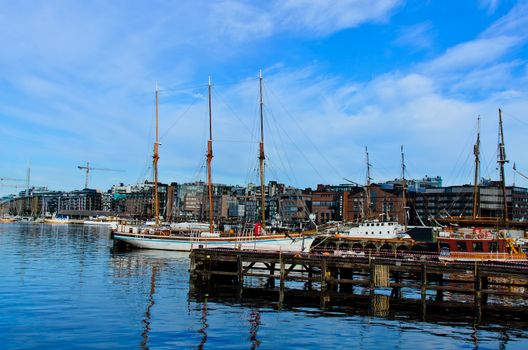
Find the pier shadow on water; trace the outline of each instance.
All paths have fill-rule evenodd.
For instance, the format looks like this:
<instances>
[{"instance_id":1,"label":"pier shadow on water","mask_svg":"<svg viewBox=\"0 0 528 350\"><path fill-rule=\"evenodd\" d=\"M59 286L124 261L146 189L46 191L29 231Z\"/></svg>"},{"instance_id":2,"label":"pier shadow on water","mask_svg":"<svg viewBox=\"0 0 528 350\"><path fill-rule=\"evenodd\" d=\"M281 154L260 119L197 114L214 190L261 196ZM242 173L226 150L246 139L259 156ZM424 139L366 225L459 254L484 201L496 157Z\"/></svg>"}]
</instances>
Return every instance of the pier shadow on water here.
<instances>
[{"instance_id":1,"label":"pier shadow on water","mask_svg":"<svg viewBox=\"0 0 528 350\"><path fill-rule=\"evenodd\" d=\"M299 289L285 289L282 301L278 288L254 287L240 287L232 285L209 285L190 281L190 298L197 302L215 302L230 305L237 305L246 307L269 308L281 311L293 311L332 317L337 316L353 315L382 318L392 320L405 320L411 322L422 322L477 327L487 327L487 326L524 329L528 328L528 310L524 307L489 305L479 315L470 303L427 300L425 307L420 298L397 298L381 294L349 294L345 296L341 293L311 291Z\"/></svg>"}]
</instances>

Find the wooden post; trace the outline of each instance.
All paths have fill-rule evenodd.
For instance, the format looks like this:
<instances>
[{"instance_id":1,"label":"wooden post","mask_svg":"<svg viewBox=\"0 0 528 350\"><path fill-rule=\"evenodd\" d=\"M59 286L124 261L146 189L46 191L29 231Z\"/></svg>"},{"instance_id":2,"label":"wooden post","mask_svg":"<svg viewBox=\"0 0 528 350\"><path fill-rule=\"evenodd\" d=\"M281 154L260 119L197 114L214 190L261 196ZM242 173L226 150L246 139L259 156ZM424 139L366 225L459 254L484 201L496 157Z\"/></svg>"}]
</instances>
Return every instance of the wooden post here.
<instances>
[{"instance_id":1,"label":"wooden post","mask_svg":"<svg viewBox=\"0 0 528 350\"><path fill-rule=\"evenodd\" d=\"M196 261L195 254L191 253L193 252L191 250L190 259L190 265L189 270L191 278L196 278ZM115 244L115 241L114 242Z\"/></svg>"},{"instance_id":2,"label":"wooden post","mask_svg":"<svg viewBox=\"0 0 528 350\"><path fill-rule=\"evenodd\" d=\"M391 297L394 298L398 299L401 298L401 288L396 286L392 289L391 293ZM393 272L394 276L394 282L399 284L401 281L400 275L400 271L395 271Z\"/></svg>"},{"instance_id":3,"label":"wooden post","mask_svg":"<svg viewBox=\"0 0 528 350\"><path fill-rule=\"evenodd\" d=\"M320 306L322 309L326 308L327 302L329 301L329 297L327 291L328 286L327 275L328 271L327 270L327 262L325 258L323 256L321 263L321 273L320 277L321 285L320 302Z\"/></svg>"},{"instance_id":4,"label":"wooden post","mask_svg":"<svg viewBox=\"0 0 528 350\"><path fill-rule=\"evenodd\" d=\"M442 289L438 289L436 293L436 301L443 301L444 292ZM442 286L444 285L443 281L443 274L437 274L437 282L438 286Z\"/></svg>"},{"instance_id":5,"label":"wooden post","mask_svg":"<svg viewBox=\"0 0 528 350\"><path fill-rule=\"evenodd\" d=\"M427 269L425 264L422 264L421 269L421 296L422 300L426 299L427 283L428 283L427 278Z\"/></svg>"},{"instance_id":6,"label":"wooden post","mask_svg":"<svg viewBox=\"0 0 528 350\"><path fill-rule=\"evenodd\" d=\"M488 278L487 276L483 276L481 272L481 285L482 289L488 289ZM488 293L484 292L482 292L481 300L481 304L484 306L487 305L488 299Z\"/></svg>"},{"instance_id":7,"label":"wooden post","mask_svg":"<svg viewBox=\"0 0 528 350\"><path fill-rule=\"evenodd\" d=\"M327 270L326 265L326 259L322 258L321 265L321 273L320 277L321 287L321 292L326 290L327 286L326 275Z\"/></svg>"},{"instance_id":8,"label":"wooden post","mask_svg":"<svg viewBox=\"0 0 528 350\"><path fill-rule=\"evenodd\" d=\"M375 292L375 265L372 260L369 259L370 269L370 293L372 296Z\"/></svg>"},{"instance_id":9,"label":"wooden post","mask_svg":"<svg viewBox=\"0 0 528 350\"><path fill-rule=\"evenodd\" d=\"M475 322L476 324L480 324L482 316L482 295L481 291L482 287L481 272L477 262L475 260L474 275L474 287L475 291L474 296L475 318Z\"/></svg>"},{"instance_id":10,"label":"wooden post","mask_svg":"<svg viewBox=\"0 0 528 350\"><path fill-rule=\"evenodd\" d=\"M285 277L285 264L284 259L282 254L279 255L280 267L280 279L279 298L279 304L282 304L284 300Z\"/></svg>"},{"instance_id":11,"label":"wooden post","mask_svg":"<svg viewBox=\"0 0 528 350\"><path fill-rule=\"evenodd\" d=\"M426 316L426 304L427 278L427 268L425 263L421 265L421 298L422 316L422 320L424 320L425 322Z\"/></svg>"},{"instance_id":12,"label":"wooden post","mask_svg":"<svg viewBox=\"0 0 528 350\"><path fill-rule=\"evenodd\" d=\"M275 263L270 263L270 277L268 280L268 284L270 288L275 288L275 275L274 277L275 269Z\"/></svg>"},{"instance_id":13,"label":"wooden post","mask_svg":"<svg viewBox=\"0 0 528 350\"><path fill-rule=\"evenodd\" d=\"M327 276L332 279L327 282L332 291L337 291L338 289L338 283L332 282L335 281L337 278L338 280L338 269L336 268L329 268L331 269L327 269Z\"/></svg>"},{"instance_id":14,"label":"wooden post","mask_svg":"<svg viewBox=\"0 0 528 350\"><path fill-rule=\"evenodd\" d=\"M242 259L241 255L237 255L237 265L238 279L237 284L238 298L240 298L242 297L243 285L244 284L243 267Z\"/></svg>"},{"instance_id":15,"label":"wooden post","mask_svg":"<svg viewBox=\"0 0 528 350\"><path fill-rule=\"evenodd\" d=\"M311 265L308 265L306 266L308 271L308 276L310 279L307 284L308 291L312 289L312 283L311 279L313 276L313 270Z\"/></svg>"},{"instance_id":16,"label":"wooden post","mask_svg":"<svg viewBox=\"0 0 528 350\"><path fill-rule=\"evenodd\" d=\"M237 255L237 265L238 279L238 283L239 285L243 285L244 281L243 270L243 265L241 255Z\"/></svg>"}]
</instances>

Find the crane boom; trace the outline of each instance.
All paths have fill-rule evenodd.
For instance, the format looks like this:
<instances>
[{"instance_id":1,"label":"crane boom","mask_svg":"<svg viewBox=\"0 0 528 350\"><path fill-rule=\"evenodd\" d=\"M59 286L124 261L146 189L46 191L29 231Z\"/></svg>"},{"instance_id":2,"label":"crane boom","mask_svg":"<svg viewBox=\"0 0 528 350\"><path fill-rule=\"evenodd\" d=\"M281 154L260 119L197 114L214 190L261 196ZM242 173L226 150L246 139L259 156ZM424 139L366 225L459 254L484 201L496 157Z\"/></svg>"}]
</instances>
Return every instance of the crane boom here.
<instances>
[{"instance_id":1,"label":"crane boom","mask_svg":"<svg viewBox=\"0 0 528 350\"><path fill-rule=\"evenodd\" d=\"M517 170L515 163L514 162L513 168L514 172L521 176L522 177L528 180L528 176L524 174Z\"/></svg>"},{"instance_id":2,"label":"crane boom","mask_svg":"<svg viewBox=\"0 0 528 350\"><path fill-rule=\"evenodd\" d=\"M105 171L120 172L124 172L124 170L117 169L103 168L91 167L89 162L87 162L85 166L78 166L78 169L86 171L85 188L88 188L89 184L89 175L90 171L94 170L99 171Z\"/></svg>"},{"instance_id":3,"label":"crane boom","mask_svg":"<svg viewBox=\"0 0 528 350\"><path fill-rule=\"evenodd\" d=\"M25 181L22 179L13 178L5 177L0 177L0 181Z\"/></svg>"}]
</instances>

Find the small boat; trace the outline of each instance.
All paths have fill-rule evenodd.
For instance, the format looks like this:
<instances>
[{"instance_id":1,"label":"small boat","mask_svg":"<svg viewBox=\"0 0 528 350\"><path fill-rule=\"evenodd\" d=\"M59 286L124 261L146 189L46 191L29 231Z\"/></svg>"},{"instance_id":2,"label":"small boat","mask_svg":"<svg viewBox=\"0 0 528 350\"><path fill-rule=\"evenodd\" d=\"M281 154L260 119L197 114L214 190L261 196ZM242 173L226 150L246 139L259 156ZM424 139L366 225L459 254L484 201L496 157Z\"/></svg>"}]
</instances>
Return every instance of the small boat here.
<instances>
[{"instance_id":1,"label":"small boat","mask_svg":"<svg viewBox=\"0 0 528 350\"><path fill-rule=\"evenodd\" d=\"M9 217L7 216L5 217L0 217L0 223L11 223L19 221L16 219L18 218L13 217Z\"/></svg>"},{"instance_id":2,"label":"small boat","mask_svg":"<svg viewBox=\"0 0 528 350\"><path fill-rule=\"evenodd\" d=\"M406 232L405 228L397 222L392 221L386 222L381 222L377 220L372 220L359 223L358 225L344 231L342 230L339 232L342 237L358 238L371 240L374 239L412 239Z\"/></svg>"},{"instance_id":3,"label":"small boat","mask_svg":"<svg viewBox=\"0 0 528 350\"><path fill-rule=\"evenodd\" d=\"M46 218L42 221L45 223L50 224L71 224L72 222L68 216L58 216L54 215L50 218Z\"/></svg>"},{"instance_id":4,"label":"small boat","mask_svg":"<svg viewBox=\"0 0 528 350\"><path fill-rule=\"evenodd\" d=\"M119 221L109 219L107 218L94 218L96 219L92 219L83 221L83 225L100 226L106 226L110 227L114 229L117 228L118 222Z\"/></svg>"}]
</instances>

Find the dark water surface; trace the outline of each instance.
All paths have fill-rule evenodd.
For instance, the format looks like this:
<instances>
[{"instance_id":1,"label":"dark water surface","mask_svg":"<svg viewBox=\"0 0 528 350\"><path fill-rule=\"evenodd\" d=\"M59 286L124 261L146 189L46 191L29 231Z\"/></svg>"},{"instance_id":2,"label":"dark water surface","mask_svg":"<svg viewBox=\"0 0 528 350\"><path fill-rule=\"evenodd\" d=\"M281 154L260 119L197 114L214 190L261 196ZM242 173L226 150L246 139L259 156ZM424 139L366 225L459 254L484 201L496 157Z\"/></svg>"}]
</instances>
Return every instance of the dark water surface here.
<instances>
[{"instance_id":1,"label":"dark water surface","mask_svg":"<svg viewBox=\"0 0 528 350\"><path fill-rule=\"evenodd\" d=\"M475 326L465 322L423 322L407 318L383 318L334 309L328 310L301 306L282 309L251 301L236 303L214 298L195 297L189 282L189 259L186 253L151 251L112 252L108 228L58 225L21 224L0 224L0 349L61 348L149 348L153 349L194 348L273 349L278 348L385 349L528 349L528 330L521 325L493 324Z\"/></svg>"}]
</instances>

